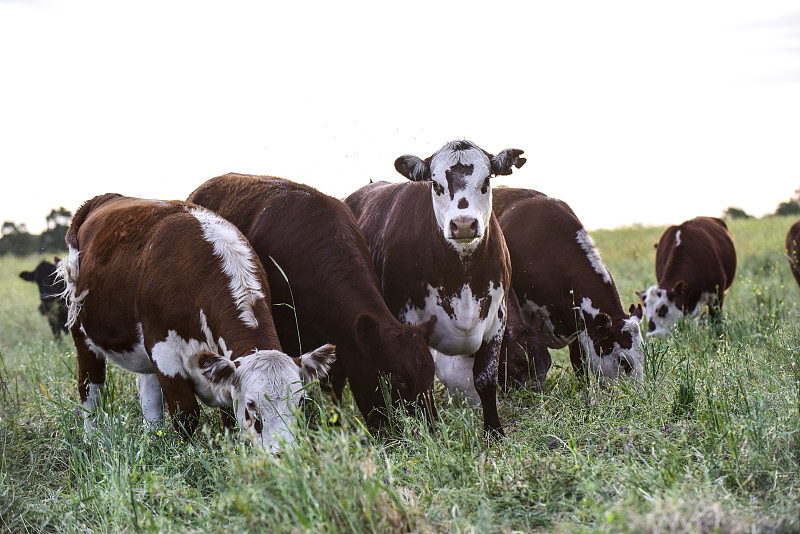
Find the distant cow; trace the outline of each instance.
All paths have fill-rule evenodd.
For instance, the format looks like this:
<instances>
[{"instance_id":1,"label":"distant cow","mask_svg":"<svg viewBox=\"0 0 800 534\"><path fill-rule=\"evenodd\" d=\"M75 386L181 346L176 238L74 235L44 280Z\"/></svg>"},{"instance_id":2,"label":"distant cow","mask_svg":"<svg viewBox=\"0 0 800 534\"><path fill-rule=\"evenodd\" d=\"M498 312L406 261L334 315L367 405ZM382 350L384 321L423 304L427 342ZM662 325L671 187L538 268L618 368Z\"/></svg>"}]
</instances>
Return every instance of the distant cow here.
<instances>
[{"instance_id":1,"label":"distant cow","mask_svg":"<svg viewBox=\"0 0 800 534\"><path fill-rule=\"evenodd\" d=\"M491 175L507 175L525 163L521 150L506 149L494 157L469 141L452 141L425 160L409 155L396 159L395 169L412 182L390 184L385 182L372 183L351 194L345 201L353 211L365 235L386 303L390 311L404 323L421 324L435 317L436 321L429 344L437 353L437 375L440 365L452 368L450 358L462 358L461 376L455 377L460 384L474 384L482 405L485 431L503 435L497 409L497 385L498 357L506 321L506 297L510 281L510 263L503 236L491 209Z\"/></svg>"},{"instance_id":2,"label":"distant cow","mask_svg":"<svg viewBox=\"0 0 800 534\"><path fill-rule=\"evenodd\" d=\"M209 180L196 189L187 199L214 211L236 225L249 240L265 268L273 297L273 316L282 346L290 353L300 353L299 342L304 346L315 346L322 341L331 341L337 345L337 361L331 373L335 394L339 397L347 378L355 401L370 426L384 423L385 400L380 387L380 373L390 375L391 393L395 400L415 401L421 394L433 410L431 394L434 377L434 363L427 346L433 321L418 327L402 324L391 314L383 300L363 235L349 209L339 200L324 194L311 187L276 177L227 174Z\"/></svg>"},{"instance_id":3,"label":"distant cow","mask_svg":"<svg viewBox=\"0 0 800 534\"><path fill-rule=\"evenodd\" d=\"M282 352L270 313L270 295L264 271L246 240L234 226L205 208L177 201L153 201L107 194L89 200L76 212L66 237L70 255L59 264L59 275L66 281L69 300L69 323L77 351L79 391L88 428L94 428L93 414L105 382L106 358L136 374L144 417L151 422L163 419L162 390L176 429L191 434L199 419L198 397L208 406L233 407L240 427L254 433L257 443L276 452L279 436L291 442L293 414L304 394L301 381L325 373L334 357L334 347L328 344L298 358L291 358Z\"/></svg>"},{"instance_id":4,"label":"distant cow","mask_svg":"<svg viewBox=\"0 0 800 534\"><path fill-rule=\"evenodd\" d=\"M800 244L800 220L792 225L786 234L785 243L785 251L790 265L791 271L798 285L800 285L800 258L798 242Z\"/></svg>"},{"instance_id":5,"label":"distant cow","mask_svg":"<svg viewBox=\"0 0 800 534\"><path fill-rule=\"evenodd\" d=\"M636 291L642 301L648 321L648 336L664 336L674 325L680 316L697 317L706 305L712 318L722 309L725 294L734 281L737 259L733 236L723 220L710 217L696 217L677 226L670 226L661 237L656 247L655 267L657 284L644 291Z\"/></svg>"},{"instance_id":6,"label":"distant cow","mask_svg":"<svg viewBox=\"0 0 800 534\"><path fill-rule=\"evenodd\" d=\"M54 337L59 338L62 334L68 332L67 323L67 310L62 301L61 296L65 290L65 284L56 278L56 268L61 258L54 257L55 264L42 260L33 271L23 271L18 275L24 280L36 283L39 289L40 299L39 312L46 317Z\"/></svg>"},{"instance_id":7,"label":"distant cow","mask_svg":"<svg viewBox=\"0 0 800 534\"><path fill-rule=\"evenodd\" d=\"M631 305L628 314L623 309L613 277L603 262L591 238L576 215L566 203L533 190L501 187L494 190L494 208L508 245L513 270L512 285L527 321L542 320L549 347L556 349L569 345L571 363L579 378L586 380L590 371L605 380L623 378L641 379L643 375L642 337L639 327L642 309Z\"/></svg>"}]
</instances>

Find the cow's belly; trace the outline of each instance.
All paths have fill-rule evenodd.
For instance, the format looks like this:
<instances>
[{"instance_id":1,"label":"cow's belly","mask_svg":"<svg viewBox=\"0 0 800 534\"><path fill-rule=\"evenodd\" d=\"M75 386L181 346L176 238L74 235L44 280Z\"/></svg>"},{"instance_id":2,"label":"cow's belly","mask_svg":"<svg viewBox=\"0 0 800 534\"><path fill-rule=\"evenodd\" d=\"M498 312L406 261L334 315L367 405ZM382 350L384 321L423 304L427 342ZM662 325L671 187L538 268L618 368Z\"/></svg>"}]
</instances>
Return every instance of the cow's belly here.
<instances>
[{"instance_id":1,"label":"cow's belly","mask_svg":"<svg viewBox=\"0 0 800 534\"><path fill-rule=\"evenodd\" d=\"M503 325L499 312L505 313L503 286L490 287L487 295L482 298L475 297L469 285L465 285L459 294L450 296L440 294L439 288L428 287L428 294L423 308L417 308L408 303L399 317L402 322L413 324L420 324L426 322L434 315L437 319L429 344L432 348L445 355L470 355L477 351L483 342L492 338L497 333L498 325Z\"/></svg>"},{"instance_id":2,"label":"cow's belly","mask_svg":"<svg viewBox=\"0 0 800 534\"><path fill-rule=\"evenodd\" d=\"M132 346L130 350L122 351L108 349L98 344L84 331L86 343L90 350L97 356L111 361L121 368L133 373L144 374L151 374L155 372L152 363L145 349L141 335L138 342Z\"/></svg>"}]
</instances>

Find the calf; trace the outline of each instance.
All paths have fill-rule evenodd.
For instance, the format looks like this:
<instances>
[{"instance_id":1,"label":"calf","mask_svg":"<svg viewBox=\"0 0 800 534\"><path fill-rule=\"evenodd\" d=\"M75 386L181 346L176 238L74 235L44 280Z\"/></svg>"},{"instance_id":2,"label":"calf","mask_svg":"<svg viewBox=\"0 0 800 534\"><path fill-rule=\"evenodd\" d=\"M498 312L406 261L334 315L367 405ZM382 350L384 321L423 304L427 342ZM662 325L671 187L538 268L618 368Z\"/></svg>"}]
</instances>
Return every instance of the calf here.
<instances>
[{"instance_id":1,"label":"calf","mask_svg":"<svg viewBox=\"0 0 800 534\"><path fill-rule=\"evenodd\" d=\"M500 386L522 387L526 386L535 391L544 391L546 376L551 366L551 357L548 350L547 339L544 329L544 322L539 315L525 315L521 308L513 288L509 291L507 303L507 321L500 352L498 382ZM512 273L512 285L514 279Z\"/></svg>"},{"instance_id":2,"label":"calf","mask_svg":"<svg viewBox=\"0 0 800 534\"><path fill-rule=\"evenodd\" d=\"M800 248L797 243L800 242L800 220L792 225L786 234L785 243L785 252L787 256L792 274L799 286L800 284L800 263L798 251Z\"/></svg>"},{"instance_id":3,"label":"calf","mask_svg":"<svg viewBox=\"0 0 800 534\"><path fill-rule=\"evenodd\" d=\"M512 188L496 188L494 192L494 209L507 242L513 267L512 286L518 298L524 317L529 321L542 321L548 346L555 349L569 345L571 363L579 378L586 380L590 371L605 381L621 378L642 379L643 373L640 326L641 306L631 306L627 314L623 309L615 283L593 242L578 218L566 203L532 190Z\"/></svg>"},{"instance_id":4,"label":"calf","mask_svg":"<svg viewBox=\"0 0 800 534\"><path fill-rule=\"evenodd\" d=\"M46 317L51 330L55 338L60 338L63 333L68 333L67 322L67 310L62 301L61 295L65 290L64 282L56 278L56 267L61 259L54 255L55 265L46 261L41 261L33 271L23 271L18 275L24 280L36 283L39 289L40 299L39 312Z\"/></svg>"},{"instance_id":5,"label":"calf","mask_svg":"<svg viewBox=\"0 0 800 534\"><path fill-rule=\"evenodd\" d=\"M498 357L506 321L506 296L510 281L510 266L505 241L492 211L490 176L498 174L507 175L525 163L521 150L507 149L494 157L469 141L452 141L426 160L408 155L397 158L395 168L411 182L391 184L384 182L372 183L351 194L345 201L355 215L365 235L385 301L390 311L403 323L420 324L437 318L428 344L437 352L437 374L447 383L452 377L442 377L441 366L451 368L452 358L462 358L464 365L454 366L461 371L456 381L461 384L473 383L482 404L485 431L503 435L496 400Z\"/></svg>"},{"instance_id":6,"label":"calf","mask_svg":"<svg viewBox=\"0 0 800 534\"><path fill-rule=\"evenodd\" d=\"M212 210L236 225L249 240L266 270L274 301L273 314L281 344L290 353L300 353L300 346L314 346L323 340L329 340L337 345L337 361L331 374L335 395L339 398L347 378L355 401L370 426L380 426L385 420L384 408L386 403L379 384L380 374L389 375L393 400L416 401L421 394L429 407L435 366L427 345L434 319L419 327L399 323L383 301L364 238L351 212L341 201L324 194L311 187L276 177L227 174L205 182L189 196L189 200Z\"/></svg>"},{"instance_id":7,"label":"calf","mask_svg":"<svg viewBox=\"0 0 800 534\"><path fill-rule=\"evenodd\" d=\"M664 337L680 316L697 317L706 305L711 316L715 317L722 307L726 293L734 281L737 259L733 237L724 221L710 217L696 217L677 226L670 226L661 237L656 247L655 267L657 283L646 290L636 292L644 306L644 312L648 319L648 336Z\"/></svg>"},{"instance_id":8,"label":"calf","mask_svg":"<svg viewBox=\"0 0 800 534\"><path fill-rule=\"evenodd\" d=\"M234 407L238 425L256 434L256 442L274 452L278 449L278 436L291 442L293 413L304 394L300 381L325 373L334 357L334 346L326 345L297 359L282 353L270 312L270 296L265 274L248 243L233 225L206 209L178 201L153 201L108 194L90 199L76 212L66 237L70 255L59 264L59 273L65 282L69 305L68 323L77 349L79 392L88 428L95 427L93 418L105 380L107 358L136 375L145 420L153 422L163 417L162 391L176 429L191 435L199 419L198 397L209 406Z\"/></svg>"}]
</instances>

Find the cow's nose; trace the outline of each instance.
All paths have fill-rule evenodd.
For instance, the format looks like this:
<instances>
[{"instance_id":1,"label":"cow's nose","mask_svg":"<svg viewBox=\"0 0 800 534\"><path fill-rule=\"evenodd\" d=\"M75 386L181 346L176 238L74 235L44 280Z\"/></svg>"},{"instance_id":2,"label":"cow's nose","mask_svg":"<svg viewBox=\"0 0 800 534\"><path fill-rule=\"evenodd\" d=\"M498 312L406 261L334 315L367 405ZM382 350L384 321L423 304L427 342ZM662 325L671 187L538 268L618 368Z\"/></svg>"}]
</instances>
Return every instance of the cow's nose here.
<instances>
[{"instance_id":1,"label":"cow's nose","mask_svg":"<svg viewBox=\"0 0 800 534\"><path fill-rule=\"evenodd\" d=\"M656 326L653 320L649 320L648 325L648 330L649 332L653 332L656 328Z\"/></svg>"},{"instance_id":2,"label":"cow's nose","mask_svg":"<svg viewBox=\"0 0 800 534\"><path fill-rule=\"evenodd\" d=\"M463 216L457 217L451 220L450 227L451 235L453 239L474 239L478 233L478 220L472 217Z\"/></svg>"}]
</instances>

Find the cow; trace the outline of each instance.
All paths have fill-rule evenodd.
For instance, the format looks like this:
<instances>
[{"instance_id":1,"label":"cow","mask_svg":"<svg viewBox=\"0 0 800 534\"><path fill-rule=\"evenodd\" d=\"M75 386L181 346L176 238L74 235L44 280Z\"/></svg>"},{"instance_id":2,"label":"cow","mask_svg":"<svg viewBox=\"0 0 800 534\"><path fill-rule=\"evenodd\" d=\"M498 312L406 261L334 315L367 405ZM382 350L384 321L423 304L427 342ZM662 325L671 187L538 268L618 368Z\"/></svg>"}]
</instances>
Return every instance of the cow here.
<instances>
[{"instance_id":1,"label":"cow","mask_svg":"<svg viewBox=\"0 0 800 534\"><path fill-rule=\"evenodd\" d=\"M233 426L230 406L235 412L235 422L269 452L279 452L281 442L293 441L294 411L305 394L301 382L325 374L335 357L335 347L328 344L294 359L282 352L270 312L270 293L265 274L248 242L234 226L209 210L185 202L138 199L110 193L87 200L76 213L66 235L69 254L59 265L59 275L66 284L68 323L77 351L79 392L88 431L96 428L95 419L105 381L107 359L135 374L145 422L152 423L162 420L165 400L176 430L190 437L199 421L198 398L209 406L222 408L225 426Z\"/></svg>"},{"instance_id":2,"label":"cow","mask_svg":"<svg viewBox=\"0 0 800 534\"><path fill-rule=\"evenodd\" d=\"M706 306L711 317L716 318L722 309L725 296L734 281L737 264L737 258L733 236L724 221L719 218L700 216L666 229L656 246L655 270L657 283L646 290L636 292L643 304L648 323L648 336L664 337L680 317L696 318Z\"/></svg>"},{"instance_id":3,"label":"cow","mask_svg":"<svg viewBox=\"0 0 800 534\"><path fill-rule=\"evenodd\" d=\"M499 437L504 434L497 410L497 387L498 357L506 321L506 297L510 282L510 263L505 241L492 211L491 175L510 175L514 167L519 168L526 162L520 149L507 149L494 156L466 139L448 143L425 161L414 155L403 155L395 161L395 169L410 181L401 183L375 182L358 189L345 199L365 235L384 299L390 311L403 323L421 324L436 318L429 344L434 353L439 379L446 383L453 379L462 384L472 384L479 397L483 412L484 432ZM457 377L443 377L443 368L455 368Z\"/></svg>"},{"instance_id":4,"label":"cow","mask_svg":"<svg viewBox=\"0 0 800 534\"><path fill-rule=\"evenodd\" d=\"M526 321L543 322L546 344L553 350L569 346L571 364L578 378L585 384L591 371L604 384L620 379L642 380L643 374L642 336L639 325L642 313L641 306L631 306L627 314L623 309L615 283L586 229L566 202L529 189L499 187L494 190L494 210L508 245L513 272L511 282Z\"/></svg>"},{"instance_id":5,"label":"cow","mask_svg":"<svg viewBox=\"0 0 800 534\"><path fill-rule=\"evenodd\" d=\"M356 403L370 428L382 427L387 421L381 375L388 377L391 397L396 404L409 404L431 419L435 417L432 395L435 365L427 345L434 319L418 327L400 323L389 311L383 300L364 237L351 212L342 202L309 186L278 177L229 173L206 181L188 196L188 200L212 210L236 225L249 240L265 269L273 297L273 315L281 344L290 353L300 353L300 346L314 346L324 339L337 345L337 361L331 372L331 384L338 401L347 380Z\"/></svg>"},{"instance_id":6,"label":"cow","mask_svg":"<svg viewBox=\"0 0 800 534\"><path fill-rule=\"evenodd\" d=\"M799 286L800 284L800 260L798 260L798 251L800 248L797 243L800 242L800 219L791 226L786 235L785 242L785 253L788 259L792 274Z\"/></svg>"},{"instance_id":7,"label":"cow","mask_svg":"<svg viewBox=\"0 0 800 534\"><path fill-rule=\"evenodd\" d=\"M33 271L26 271L20 272L19 277L26 281L33 282L38 286L40 298L39 312L47 318L51 331L56 339L60 338L62 334L69 332L66 325L67 319L67 310L60 296L66 290L63 281L56 279L56 267L60 261L59 256L54 256L54 264L47 261L41 261Z\"/></svg>"}]
</instances>

